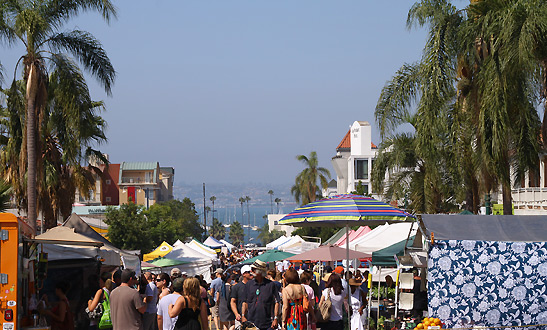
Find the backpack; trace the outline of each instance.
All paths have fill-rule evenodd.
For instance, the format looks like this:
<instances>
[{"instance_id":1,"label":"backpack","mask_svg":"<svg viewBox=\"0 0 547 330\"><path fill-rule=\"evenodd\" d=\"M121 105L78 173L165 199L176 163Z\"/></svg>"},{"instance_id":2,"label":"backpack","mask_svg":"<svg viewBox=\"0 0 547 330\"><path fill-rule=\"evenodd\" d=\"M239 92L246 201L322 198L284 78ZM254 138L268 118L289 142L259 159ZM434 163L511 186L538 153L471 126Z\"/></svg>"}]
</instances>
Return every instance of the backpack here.
<instances>
[{"instance_id":1,"label":"backpack","mask_svg":"<svg viewBox=\"0 0 547 330\"><path fill-rule=\"evenodd\" d=\"M103 311L103 312L100 319L98 327L100 329L109 329L113 327L111 317L110 305L109 294L107 290L103 288L104 292L105 298L102 303Z\"/></svg>"}]
</instances>

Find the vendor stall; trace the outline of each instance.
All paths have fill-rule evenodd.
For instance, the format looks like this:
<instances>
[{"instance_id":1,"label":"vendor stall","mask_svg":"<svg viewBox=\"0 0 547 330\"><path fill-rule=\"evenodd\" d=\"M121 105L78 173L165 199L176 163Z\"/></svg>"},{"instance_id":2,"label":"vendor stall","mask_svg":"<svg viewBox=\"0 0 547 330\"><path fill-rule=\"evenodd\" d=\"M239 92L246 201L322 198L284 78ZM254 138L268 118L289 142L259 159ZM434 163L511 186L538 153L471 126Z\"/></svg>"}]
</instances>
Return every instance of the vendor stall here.
<instances>
[{"instance_id":1,"label":"vendor stall","mask_svg":"<svg viewBox=\"0 0 547 330\"><path fill-rule=\"evenodd\" d=\"M544 216L500 216L422 215L423 229L431 244L428 250L428 292L430 316L438 317L450 327L485 326L489 327L502 326L530 326L547 324L547 223Z\"/></svg>"}]
</instances>

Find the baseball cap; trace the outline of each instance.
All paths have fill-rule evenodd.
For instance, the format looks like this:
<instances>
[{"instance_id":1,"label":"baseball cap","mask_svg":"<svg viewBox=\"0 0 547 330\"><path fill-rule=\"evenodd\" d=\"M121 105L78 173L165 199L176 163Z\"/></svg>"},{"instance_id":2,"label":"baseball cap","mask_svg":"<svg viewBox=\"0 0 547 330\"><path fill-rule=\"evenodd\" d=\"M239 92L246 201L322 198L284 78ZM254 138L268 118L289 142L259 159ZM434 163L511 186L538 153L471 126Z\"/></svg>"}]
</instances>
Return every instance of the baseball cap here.
<instances>
[{"instance_id":1,"label":"baseball cap","mask_svg":"<svg viewBox=\"0 0 547 330\"><path fill-rule=\"evenodd\" d=\"M170 275L172 277L177 276L181 276L181 270L178 268L173 268L172 270L171 268Z\"/></svg>"},{"instance_id":2,"label":"baseball cap","mask_svg":"<svg viewBox=\"0 0 547 330\"><path fill-rule=\"evenodd\" d=\"M251 266L249 265L245 265L243 266L242 266L241 270L241 274L245 273L246 272L251 272Z\"/></svg>"},{"instance_id":3,"label":"baseball cap","mask_svg":"<svg viewBox=\"0 0 547 330\"><path fill-rule=\"evenodd\" d=\"M217 273L221 274L225 271L223 269L219 268L218 268L214 271Z\"/></svg>"},{"instance_id":4,"label":"baseball cap","mask_svg":"<svg viewBox=\"0 0 547 330\"><path fill-rule=\"evenodd\" d=\"M187 277L188 273L184 271L183 272L182 270L181 275L184 276L186 275Z\"/></svg>"},{"instance_id":5,"label":"baseball cap","mask_svg":"<svg viewBox=\"0 0 547 330\"><path fill-rule=\"evenodd\" d=\"M183 291L183 287L184 279L182 278L177 278L173 281L172 286L173 291L178 292L180 292L179 293Z\"/></svg>"},{"instance_id":6,"label":"baseball cap","mask_svg":"<svg viewBox=\"0 0 547 330\"><path fill-rule=\"evenodd\" d=\"M344 271L344 267L342 266L337 266L334 270L335 273L342 274Z\"/></svg>"}]
</instances>

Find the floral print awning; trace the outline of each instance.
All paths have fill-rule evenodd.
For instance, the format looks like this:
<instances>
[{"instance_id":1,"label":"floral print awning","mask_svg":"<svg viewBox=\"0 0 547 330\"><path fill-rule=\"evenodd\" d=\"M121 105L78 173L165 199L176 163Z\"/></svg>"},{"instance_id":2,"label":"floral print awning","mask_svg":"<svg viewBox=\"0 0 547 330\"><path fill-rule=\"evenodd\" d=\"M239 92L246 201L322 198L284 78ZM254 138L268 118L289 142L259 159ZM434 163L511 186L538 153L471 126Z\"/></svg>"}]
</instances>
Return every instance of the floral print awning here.
<instances>
[{"instance_id":1,"label":"floral print awning","mask_svg":"<svg viewBox=\"0 0 547 330\"><path fill-rule=\"evenodd\" d=\"M547 325L547 242L507 242L455 240L444 241L436 241L429 251L428 271L429 316L439 317L449 327L488 326Z\"/></svg>"}]
</instances>

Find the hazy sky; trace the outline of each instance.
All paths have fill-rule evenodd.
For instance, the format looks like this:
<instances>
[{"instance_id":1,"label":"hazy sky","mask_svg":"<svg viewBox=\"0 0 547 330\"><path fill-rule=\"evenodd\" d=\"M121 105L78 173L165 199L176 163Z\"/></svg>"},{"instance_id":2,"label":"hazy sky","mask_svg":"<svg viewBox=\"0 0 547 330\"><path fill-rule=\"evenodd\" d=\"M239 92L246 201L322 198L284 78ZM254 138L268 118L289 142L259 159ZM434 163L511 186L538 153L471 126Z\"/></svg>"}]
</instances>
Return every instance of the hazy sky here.
<instances>
[{"instance_id":1,"label":"hazy sky","mask_svg":"<svg viewBox=\"0 0 547 330\"><path fill-rule=\"evenodd\" d=\"M414 1L327 0L271 0L165 1L120 0L114 2L118 9L118 19L107 25L96 14L82 16L66 25L64 29L77 28L88 31L101 40L117 72L113 95L109 97L89 78L94 99L106 101L107 110L103 115L108 123L108 144L99 147L115 163L126 161L159 161L161 166L175 166L175 182L242 182L291 183L302 167L295 159L296 155L317 151L322 166L329 168L335 177L330 161L338 144L355 119L373 123L373 142L380 143L374 119L374 109L381 89L385 83L404 62L413 62L419 59L425 39L425 30L406 29L406 15ZM21 49L3 50L0 57L10 81L17 54L21 55Z\"/></svg>"}]
</instances>

